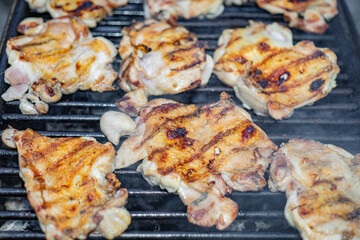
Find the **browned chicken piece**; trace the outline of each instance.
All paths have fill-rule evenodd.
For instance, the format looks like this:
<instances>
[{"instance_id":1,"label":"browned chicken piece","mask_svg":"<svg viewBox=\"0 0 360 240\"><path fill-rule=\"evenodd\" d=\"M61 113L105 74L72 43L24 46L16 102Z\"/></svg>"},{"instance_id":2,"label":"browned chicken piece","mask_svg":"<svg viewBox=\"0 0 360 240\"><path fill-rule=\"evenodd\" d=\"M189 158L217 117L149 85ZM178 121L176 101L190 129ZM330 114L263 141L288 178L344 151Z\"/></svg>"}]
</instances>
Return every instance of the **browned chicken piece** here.
<instances>
[{"instance_id":1,"label":"browned chicken piece","mask_svg":"<svg viewBox=\"0 0 360 240\"><path fill-rule=\"evenodd\" d=\"M114 8L119 7L125 6L127 4L127 0L26 0L31 8L39 12L43 12L48 11L53 18L65 16L70 16L77 17L83 21L87 26L91 27L95 27L100 20L104 19L107 15L111 15Z\"/></svg>"},{"instance_id":2,"label":"browned chicken piece","mask_svg":"<svg viewBox=\"0 0 360 240\"><path fill-rule=\"evenodd\" d=\"M71 94L78 90L106 91L113 90L112 82L117 78L117 74L113 69L111 64L117 53L115 46L108 40L101 37L93 38L87 26L77 19L69 17L62 17L57 19L49 20L45 24L41 18L29 18L24 20L19 24L18 30L25 35L9 38L6 50L10 66L5 73L5 82L11 85L9 89L1 97L6 101L20 100L20 108L23 114L34 114L45 113L49 110L47 103L51 103L59 101L63 94Z\"/></svg>"},{"instance_id":3,"label":"browned chicken piece","mask_svg":"<svg viewBox=\"0 0 360 240\"><path fill-rule=\"evenodd\" d=\"M286 191L287 199L287 203L285 209L285 216L289 223L300 231L302 238L306 240L341 239L360 239L360 154L354 156L343 149L329 144L324 144L311 140L292 139L286 144L282 144L281 148L275 152L271 159L269 186L271 191Z\"/></svg>"},{"instance_id":4,"label":"browned chicken piece","mask_svg":"<svg viewBox=\"0 0 360 240\"><path fill-rule=\"evenodd\" d=\"M120 67L119 78L119 84L122 89L127 92L142 89L146 95L154 95L175 94L201 86L206 85L212 73L213 63L211 56L205 54L206 43L198 42L196 35L190 32L185 28L181 26L173 26L165 22L160 22L153 19L149 19L144 22L135 23L130 27L122 29L123 37L119 47L119 53L123 61ZM127 96L135 100L139 96ZM139 101L143 101L144 98L141 93Z\"/></svg>"},{"instance_id":5,"label":"browned chicken piece","mask_svg":"<svg viewBox=\"0 0 360 240\"><path fill-rule=\"evenodd\" d=\"M337 5L336 0L256 0L259 7L263 8L273 14L284 14L285 20L289 22L289 26L292 27L298 28L305 31L319 34L323 34L328 28L328 26L325 20L329 20L338 14Z\"/></svg>"},{"instance_id":6,"label":"browned chicken piece","mask_svg":"<svg viewBox=\"0 0 360 240\"><path fill-rule=\"evenodd\" d=\"M51 138L43 136L30 129L20 131L10 128L4 131L2 135L3 142L10 147L17 148L19 157L20 177L24 180L29 202L36 212L41 228L46 233L46 239L68 240L73 239L85 239L88 234L95 230L100 231L106 238L111 239L121 234L131 222L130 214L124 207L127 201L128 194L126 188L121 188L121 184L113 173L115 166L115 151L111 143L100 144L93 138L86 137L72 138Z\"/></svg>"},{"instance_id":7,"label":"browned chicken piece","mask_svg":"<svg viewBox=\"0 0 360 240\"><path fill-rule=\"evenodd\" d=\"M144 5L144 12L146 18L156 17L158 19L164 19L170 22L175 23L179 16L180 17L188 19L196 17L201 17L214 18L218 16L223 12L224 8L223 4L223 0L145 0Z\"/></svg>"},{"instance_id":8,"label":"browned chicken piece","mask_svg":"<svg viewBox=\"0 0 360 240\"><path fill-rule=\"evenodd\" d=\"M119 74L120 80L120 87L127 92L141 88L149 95L175 94L200 86L205 86L211 75L213 63L211 57L205 54L206 43L198 42L196 35L190 32L185 28L181 26L173 26L166 23L157 21L153 19L149 19L144 22L135 23L130 27L122 29L123 37L119 47L119 53L123 61Z\"/></svg>"},{"instance_id":9,"label":"browned chicken piece","mask_svg":"<svg viewBox=\"0 0 360 240\"><path fill-rule=\"evenodd\" d=\"M329 48L317 48L311 41L302 41L293 46L291 30L276 23L266 25L260 22L250 22L250 27L224 30L218 42L219 46L214 54L215 65L214 72L222 82L234 88L237 96L246 108L251 109L258 115L264 116L268 115L277 120L292 116L294 109L311 104L327 95L336 85L335 79L340 70L337 64L337 57Z\"/></svg>"},{"instance_id":10,"label":"browned chicken piece","mask_svg":"<svg viewBox=\"0 0 360 240\"><path fill-rule=\"evenodd\" d=\"M157 99L149 102L142 107L135 132L123 143L118 152L116 168L125 167L143 159L138 169L150 184L157 185L171 192L177 192L184 204L188 206L187 214L190 222L202 226L209 227L214 225L221 230L230 225L237 215L238 209L237 204L224 195L234 189L240 191L260 191L265 185L264 172L268 166L268 158L276 146L259 127L254 124L249 114L241 108L236 106L226 93L222 93L219 102L199 107L192 105L186 105L166 99Z\"/></svg>"}]
</instances>

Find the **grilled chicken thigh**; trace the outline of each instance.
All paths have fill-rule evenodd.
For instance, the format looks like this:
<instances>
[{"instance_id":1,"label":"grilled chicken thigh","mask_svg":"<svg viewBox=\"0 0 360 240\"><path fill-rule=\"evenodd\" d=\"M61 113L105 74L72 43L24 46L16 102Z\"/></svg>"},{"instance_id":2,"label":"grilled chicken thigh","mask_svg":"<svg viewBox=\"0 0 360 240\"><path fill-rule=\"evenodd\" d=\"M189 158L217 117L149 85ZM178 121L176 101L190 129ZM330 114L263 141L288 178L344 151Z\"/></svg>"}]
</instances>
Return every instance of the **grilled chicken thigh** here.
<instances>
[{"instance_id":1,"label":"grilled chicken thigh","mask_svg":"<svg viewBox=\"0 0 360 240\"><path fill-rule=\"evenodd\" d=\"M121 234L130 223L131 219L130 215L124 207L127 201L128 194L126 189L121 188L121 184L112 172L115 168L115 151L111 143L100 144L93 138L86 137L74 138L51 138L43 136L30 129L20 131L13 129L7 129L3 132L2 139L7 146L17 148L19 157L20 177L24 180L28 198L37 215L41 229L46 233L46 239L85 239L88 234L95 230L100 231L106 238L111 239Z\"/></svg>"},{"instance_id":2,"label":"grilled chicken thigh","mask_svg":"<svg viewBox=\"0 0 360 240\"><path fill-rule=\"evenodd\" d=\"M336 55L328 48L317 48L311 41L302 41L293 46L291 30L276 23L266 25L260 22L250 22L250 26L246 28L230 29L224 31L218 42L219 46L214 54L215 65L214 72L222 82L234 88L237 96L243 103L246 108L253 109L256 114L264 116L269 115L275 119L290 117L294 109L311 104L327 95L336 85L335 79L340 70L336 63L337 59Z\"/></svg>"},{"instance_id":3,"label":"grilled chicken thigh","mask_svg":"<svg viewBox=\"0 0 360 240\"><path fill-rule=\"evenodd\" d=\"M145 0L144 5L144 9L145 17L149 18L153 16L159 19L164 19L174 23L180 17L188 19L200 16L200 17L215 18L223 12L224 8L223 4L223 0Z\"/></svg>"},{"instance_id":4,"label":"grilled chicken thigh","mask_svg":"<svg viewBox=\"0 0 360 240\"><path fill-rule=\"evenodd\" d=\"M325 19L328 20L332 19L338 13L336 0L256 0L259 7L263 8L273 14L284 14L285 19L289 22L289 26L298 28L302 30L310 32L319 34L323 34L328 28Z\"/></svg>"},{"instance_id":5,"label":"grilled chicken thigh","mask_svg":"<svg viewBox=\"0 0 360 240\"><path fill-rule=\"evenodd\" d=\"M116 55L116 47L108 40L101 37L93 38L87 26L75 18L63 17L44 22L41 18L30 18L26 19L19 24L18 30L25 35L9 38L6 50L10 66L5 73L5 81L11 85L9 89L1 97L6 101L20 100L20 109L25 114L31 114L46 113L48 109L47 103L56 102L60 100L63 94L71 94L78 90L108 91L113 89L112 83L117 78L117 74L112 68L111 63Z\"/></svg>"},{"instance_id":6,"label":"grilled chicken thigh","mask_svg":"<svg viewBox=\"0 0 360 240\"><path fill-rule=\"evenodd\" d=\"M273 155L270 170L269 186L271 191L286 191L287 199L287 203L285 209L285 215L289 223L298 229L304 239L314 240L333 239L360 239L360 155L353 155L340 148L333 145L328 145L310 140L291 139L288 144L282 144L281 148Z\"/></svg>"},{"instance_id":7,"label":"grilled chicken thigh","mask_svg":"<svg viewBox=\"0 0 360 240\"><path fill-rule=\"evenodd\" d=\"M258 191L265 186L264 172L268 165L268 158L276 146L260 128L253 123L249 114L241 108L237 107L226 93L222 93L221 98L219 102L200 107L193 105L186 105L166 99L157 99L149 102L142 107L135 132L120 147L117 157L117 168L125 167L143 159L138 169L150 184L157 185L171 192L177 192L184 204L188 206L187 214L190 222L202 226L209 227L214 225L221 230L227 227L237 216L238 209L237 204L223 195L234 189L240 191Z\"/></svg>"},{"instance_id":8,"label":"grilled chicken thigh","mask_svg":"<svg viewBox=\"0 0 360 240\"><path fill-rule=\"evenodd\" d=\"M187 90L206 85L211 75L213 66L213 59L208 55L206 55L204 49L207 45L202 42L198 42L195 34L190 32L185 28L181 26L173 26L167 23L157 21L153 19L149 19L144 22L134 23L131 27L123 29L123 37L119 47L119 53L123 61L120 67L119 78L119 85L123 90L128 92L141 89L148 95L176 94ZM139 98L144 99L144 97Z\"/></svg>"},{"instance_id":9,"label":"grilled chicken thigh","mask_svg":"<svg viewBox=\"0 0 360 240\"><path fill-rule=\"evenodd\" d=\"M95 27L97 23L103 19L108 15L111 15L114 8L123 6L127 4L127 0L26 0L31 8L39 12L43 12L48 11L53 18L64 16L70 16L77 17L90 27Z\"/></svg>"}]
</instances>

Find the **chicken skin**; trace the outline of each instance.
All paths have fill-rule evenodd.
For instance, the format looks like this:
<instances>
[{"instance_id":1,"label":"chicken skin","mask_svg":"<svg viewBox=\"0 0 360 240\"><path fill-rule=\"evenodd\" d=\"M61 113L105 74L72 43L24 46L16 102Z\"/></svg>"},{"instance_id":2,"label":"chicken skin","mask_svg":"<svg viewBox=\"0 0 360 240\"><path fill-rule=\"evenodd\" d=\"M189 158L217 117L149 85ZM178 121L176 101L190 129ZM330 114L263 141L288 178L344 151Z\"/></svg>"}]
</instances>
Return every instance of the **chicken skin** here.
<instances>
[{"instance_id":1,"label":"chicken skin","mask_svg":"<svg viewBox=\"0 0 360 240\"><path fill-rule=\"evenodd\" d=\"M125 167L143 159L138 169L151 185L157 185L170 192L177 192L184 204L188 206L187 213L190 222L201 226L210 227L214 225L221 230L230 225L237 215L238 207L236 203L224 196L227 192L231 193L232 189L240 191L260 191L265 185L264 173L268 165L268 158L275 148L274 144L260 128L253 123L249 114L241 108L236 106L226 93L222 93L219 102L199 107L192 105L185 105L174 101L163 99L152 100L142 107L135 132L121 145L117 155L117 168Z\"/></svg>"},{"instance_id":2,"label":"chicken skin","mask_svg":"<svg viewBox=\"0 0 360 240\"><path fill-rule=\"evenodd\" d=\"M154 95L175 94L201 86L205 86L211 76L213 65L213 61L211 57L205 54L206 43L198 42L195 34L190 32L185 28L181 26L173 26L167 23L158 21L153 19L149 19L144 22L139 22L135 23L130 27L123 29L123 37L119 47L119 53L123 61L120 67L119 78L119 84L122 89L127 92L142 89L146 95ZM140 100L145 98L137 96Z\"/></svg>"},{"instance_id":3,"label":"chicken skin","mask_svg":"<svg viewBox=\"0 0 360 240\"><path fill-rule=\"evenodd\" d=\"M106 91L113 90L112 82L117 78L117 74L113 69L111 64L117 53L115 46L108 40L101 37L93 38L87 26L75 18L67 17L62 17L45 22L40 18L29 18L24 20L19 24L18 30L25 35L9 38L6 50L10 66L5 73L5 81L11 85L9 89L1 97L6 101L20 100L20 108L23 114L34 114L45 113L49 110L47 103L51 103L59 101L63 94L70 94L79 90Z\"/></svg>"},{"instance_id":4,"label":"chicken skin","mask_svg":"<svg viewBox=\"0 0 360 240\"><path fill-rule=\"evenodd\" d=\"M269 186L271 191L286 191L287 199L285 210L285 216L289 223L300 231L301 235L304 240L341 239L360 239L360 154L354 156L339 147L310 140L291 139L288 144L282 144L281 148L272 155L271 160Z\"/></svg>"},{"instance_id":5,"label":"chicken skin","mask_svg":"<svg viewBox=\"0 0 360 240\"><path fill-rule=\"evenodd\" d=\"M266 25L260 22L250 22L250 27L224 30L218 42L219 46L214 54L215 65L214 72L222 82L234 88L237 96L243 103L245 108L254 109L255 114L263 116L269 115L273 118L279 120L291 116L294 109L311 104L327 95L336 85L335 79L340 70L337 64L337 57L329 48L317 48L311 41L302 41L293 46L291 30L276 23Z\"/></svg>"},{"instance_id":6,"label":"chicken skin","mask_svg":"<svg viewBox=\"0 0 360 240\"><path fill-rule=\"evenodd\" d=\"M127 0L26 0L31 8L39 12L43 12L48 11L53 18L68 16L77 17L83 21L87 26L91 27L95 27L100 20L104 19L107 15L111 15L114 8L124 6L127 4Z\"/></svg>"},{"instance_id":7,"label":"chicken skin","mask_svg":"<svg viewBox=\"0 0 360 240\"><path fill-rule=\"evenodd\" d=\"M115 166L115 151L111 143L100 144L93 138L86 137L72 138L51 138L43 136L30 129L20 131L10 128L4 131L2 135L3 142L10 147L17 148L19 157L20 177L24 180L29 202L36 212L41 228L45 233L47 239L67 240L76 239L85 239L90 232L96 230L102 233L106 238L111 239L121 234L130 223L131 219L130 215L124 207L127 201L128 194L126 188L121 188L121 184L113 173Z\"/></svg>"},{"instance_id":8,"label":"chicken skin","mask_svg":"<svg viewBox=\"0 0 360 240\"><path fill-rule=\"evenodd\" d=\"M329 20L338 14L337 5L336 0L256 0L258 6L268 11L273 14L284 14L285 20L289 22L289 26L301 29L301 30L318 34L323 34L329 28L325 20Z\"/></svg>"},{"instance_id":9,"label":"chicken skin","mask_svg":"<svg viewBox=\"0 0 360 240\"><path fill-rule=\"evenodd\" d=\"M223 0L145 0L144 5L144 12L146 18L154 17L158 19L162 19L167 20L173 23L180 17L188 19L196 17L200 17L215 18L223 12L224 8L223 4Z\"/></svg>"}]
</instances>

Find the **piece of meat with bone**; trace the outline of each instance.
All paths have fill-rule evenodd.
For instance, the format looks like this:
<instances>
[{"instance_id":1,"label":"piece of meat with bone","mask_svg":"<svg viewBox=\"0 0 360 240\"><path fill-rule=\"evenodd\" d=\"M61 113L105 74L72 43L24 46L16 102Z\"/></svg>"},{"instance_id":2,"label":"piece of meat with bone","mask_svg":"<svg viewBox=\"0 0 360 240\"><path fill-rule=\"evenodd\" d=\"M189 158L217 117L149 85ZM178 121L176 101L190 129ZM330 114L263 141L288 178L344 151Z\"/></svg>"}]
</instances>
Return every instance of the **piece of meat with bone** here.
<instances>
[{"instance_id":1,"label":"piece of meat with bone","mask_svg":"<svg viewBox=\"0 0 360 240\"><path fill-rule=\"evenodd\" d=\"M48 11L53 18L68 16L77 17L83 21L87 26L91 27L95 27L100 20L104 19L108 15L112 15L112 10L117 7L121 7L127 5L127 0L24 0L27 1L30 7L31 8L39 12L43 12Z\"/></svg>"},{"instance_id":2,"label":"piece of meat with bone","mask_svg":"<svg viewBox=\"0 0 360 240\"><path fill-rule=\"evenodd\" d=\"M269 186L271 191L286 191L287 201L285 208L285 216L288 222L299 230L303 239L313 240L334 239L360 239L360 154L354 156L343 149L329 144L324 144L311 140L291 139L288 143L282 144L280 149L275 152L271 158Z\"/></svg>"},{"instance_id":3,"label":"piece of meat with bone","mask_svg":"<svg viewBox=\"0 0 360 240\"><path fill-rule=\"evenodd\" d=\"M57 19L49 20L45 24L41 18L28 18L22 21L18 27L18 31L25 35L9 38L6 50L10 66L5 72L5 82L11 85L9 89L1 97L6 101L20 100L20 108L23 114L33 114L46 113L48 109L47 103L51 103L59 101L63 94L71 94L78 90L107 91L115 89L112 85L117 76L111 64L117 53L115 46L108 40L101 37L93 38L87 26L76 18L68 17L62 17Z\"/></svg>"},{"instance_id":4,"label":"piece of meat with bone","mask_svg":"<svg viewBox=\"0 0 360 240\"><path fill-rule=\"evenodd\" d=\"M237 204L230 199L224 196L227 192L231 193L232 189L240 191L260 191L265 185L264 173L268 166L268 158L276 147L263 131L253 123L249 114L241 108L236 106L226 93L222 93L219 102L199 107L188 105L165 99L156 99L149 102L142 107L135 132L121 145L117 155L117 168L122 168L130 165L138 161L143 160L138 169L151 185L157 185L171 192L177 192L184 204L188 206L187 214L190 222L201 226L210 227L214 225L221 230L227 227L236 218L238 210ZM115 117L112 121L116 121Z\"/></svg>"},{"instance_id":5,"label":"piece of meat with bone","mask_svg":"<svg viewBox=\"0 0 360 240\"><path fill-rule=\"evenodd\" d=\"M336 85L335 79L340 70L337 64L337 57L329 48L317 48L311 41L302 41L293 46L291 30L276 23L266 25L260 22L250 22L250 27L224 30L218 42L219 46L214 53L215 66L214 72L222 82L233 87L237 96L246 108L251 109L258 115L264 116L269 115L273 118L279 120L291 116L294 109L311 104L327 95Z\"/></svg>"},{"instance_id":6,"label":"piece of meat with bone","mask_svg":"<svg viewBox=\"0 0 360 240\"><path fill-rule=\"evenodd\" d=\"M122 40L119 46L119 53L123 61L120 67L119 78L119 84L122 89L127 92L142 88L147 95L176 94L187 90L206 85L211 75L213 64L212 58L205 53L206 44L198 41L196 35L190 32L185 28L181 26L173 26L167 23L158 21L153 19L149 19L144 22L138 22L122 30L123 36Z\"/></svg>"},{"instance_id":7,"label":"piece of meat with bone","mask_svg":"<svg viewBox=\"0 0 360 240\"><path fill-rule=\"evenodd\" d=\"M284 14L285 20L289 22L289 26L301 29L301 30L318 34L324 34L328 28L328 26L325 20L329 20L338 14L337 5L336 0L256 0L258 6L268 11L273 14Z\"/></svg>"},{"instance_id":8,"label":"piece of meat with bone","mask_svg":"<svg viewBox=\"0 0 360 240\"><path fill-rule=\"evenodd\" d=\"M220 15L224 11L223 0L145 0L144 5L144 9L145 17L148 18L154 17L158 19L166 20L170 22L175 23L179 17L188 19L197 17L201 17L214 18Z\"/></svg>"},{"instance_id":9,"label":"piece of meat with bone","mask_svg":"<svg viewBox=\"0 0 360 240\"><path fill-rule=\"evenodd\" d=\"M127 201L128 195L127 190L123 188L113 172L115 168L115 151L111 143L99 144L94 138L86 137L48 138L30 129L21 131L9 128L2 133L2 140L8 147L17 148L20 168L20 177L24 180L29 202L34 209L39 220L41 229L45 232L46 239L62 239L66 240L75 239L85 239L90 232L96 230L102 233L106 238L111 239L121 234L127 228L131 221L130 215L124 207Z\"/></svg>"}]
</instances>

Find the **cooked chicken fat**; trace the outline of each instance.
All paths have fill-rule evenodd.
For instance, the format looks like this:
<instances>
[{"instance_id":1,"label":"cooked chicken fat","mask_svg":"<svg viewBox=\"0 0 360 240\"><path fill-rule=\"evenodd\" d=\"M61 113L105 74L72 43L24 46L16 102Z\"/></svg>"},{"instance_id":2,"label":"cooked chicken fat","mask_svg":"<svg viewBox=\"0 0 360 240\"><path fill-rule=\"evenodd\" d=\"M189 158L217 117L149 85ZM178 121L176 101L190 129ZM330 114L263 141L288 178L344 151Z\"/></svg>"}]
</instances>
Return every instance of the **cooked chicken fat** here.
<instances>
[{"instance_id":1,"label":"cooked chicken fat","mask_svg":"<svg viewBox=\"0 0 360 240\"><path fill-rule=\"evenodd\" d=\"M174 24L179 17L188 19L196 17L201 17L214 18L218 16L223 12L224 8L223 4L223 0L145 0L144 5L144 9L145 17L148 18L154 17L158 19L166 20Z\"/></svg>"},{"instance_id":2,"label":"cooked chicken fat","mask_svg":"<svg viewBox=\"0 0 360 240\"><path fill-rule=\"evenodd\" d=\"M45 233L47 239L85 239L88 234L95 230L101 232L106 238L111 239L121 234L131 222L130 214L124 207L127 201L128 194L126 188L121 188L121 184L113 173L115 166L115 151L111 143L100 144L93 138L86 137L72 138L51 138L43 136L30 129L22 131L10 128L3 131L2 140L9 147L16 147L18 151L20 171L20 177L24 180L29 202L36 212L41 228Z\"/></svg>"},{"instance_id":3,"label":"cooked chicken fat","mask_svg":"<svg viewBox=\"0 0 360 240\"><path fill-rule=\"evenodd\" d=\"M87 26L77 19L69 17L62 17L57 19L49 20L45 24L41 18L31 18L23 20L18 27L19 32L25 35L9 38L6 50L10 66L5 72L5 82L11 85L7 91L1 97L6 101L20 100L20 108L24 114L33 114L46 113L48 108L47 103L51 103L59 101L63 94L71 94L78 90L106 91L113 90L112 82L117 78L117 74L113 69L111 64L117 53L115 46L108 40L101 37L93 38Z\"/></svg>"},{"instance_id":4,"label":"cooked chicken fat","mask_svg":"<svg viewBox=\"0 0 360 240\"><path fill-rule=\"evenodd\" d=\"M114 8L124 6L127 4L127 0L26 0L31 8L39 12L43 12L48 11L53 18L65 16L69 16L76 17L82 20L87 26L91 27L95 27L100 20L104 19L107 15L111 15Z\"/></svg>"},{"instance_id":5,"label":"cooked chicken fat","mask_svg":"<svg viewBox=\"0 0 360 240\"><path fill-rule=\"evenodd\" d=\"M337 64L337 57L329 48L317 48L311 41L302 41L293 46L291 30L276 23L266 25L260 22L250 22L250 27L224 30L218 42L219 46L214 53L215 66L214 72L222 82L233 87L237 96L246 108L253 109L256 114L263 116L269 115L273 118L279 120L291 116L294 109L311 104L327 95L336 85L335 79L340 70Z\"/></svg>"},{"instance_id":6,"label":"cooked chicken fat","mask_svg":"<svg viewBox=\"0 0 360 240\"><path fill-rule=\"evenodd\" d=\"M236 106L226 93L222 93L219 102L199 107L188 105L165 99L158 99L150 101L141 108L135 132L121 145L117 155L117 168L126 167L138 161L143 160L138 169L150 184L157 185L170 192L177 192L184 203L188 208L188 218L190 222L201 226L210 227L214 225L221 230L227 227L237 217L237 204L223 195L234 189L240 191L257 191L262 189L265 185L264 173L268 165L268 158L276 146L259 127L253 123L249 114L241 108Z\"/></svg>"},{"instance_id":7,"label":"cooked chicken fat","mask_svg":"<svg viewBox=\"0 0 360 240\"><path fill-rule=\"evenodd\" d=\"M129 116L123 113L114 111L109 111L105 113L101 116L100 123L101 130L110 142L111 142L115 145L119 145L120 137L126 135L131 135L134 131L135 133L136 123Z\"/></svg>"},{"instance_id":8,"label":"cooked chicken fat","mask_svg":"<svg viewBox=\"0 0 360 240\"><path fill-rule=\"evenodd\" d=\"M144 22L138 22L129 27L122 30L124 36L121 41L119 48L119 53L123 61L120 67L119 78L119 84L122 89L127 92L142 89L146 95L152 95L175 94L201 86L205 86L210 78L213 66L213 61L211 57L205 54L206 43L198 42L195 34L190 32L185 28L181 26L173 26L167 23L157 21L153 19L149 19Z\"/></svg>"},{"instance_id":9,"label":"cooked chicken fat","mask_svg":"<svg viewBox=\"0 0 360 240\"><path fill-rule=\"evenodd\" d=\"M360 239L360 153L354 156L343 149L329 144L324 144L311 140L291 139L288 143L282 144L280 149L275 152L271 158L269 186L271 191L286 191L287 199L285 210L285 216L289 223L300 231L302 238L311 240L334 239Z\"/></svg>"},{"instance_id":10,"label":"cooked chicken fat","mask_svg":"<svg viewBox=\"0 0 360 240\"><path fill-rule=\"evenodd\" d=\"M256 0L258 6L268 11L273 14L284 14L285 20L289 22L289 26L292 27L298 28L305 31L314 33L321 34L325 33L328 28L328 26L325 20L329 20L338 14L337 5L336 0Z\"/></svg>"}]
</instances>

